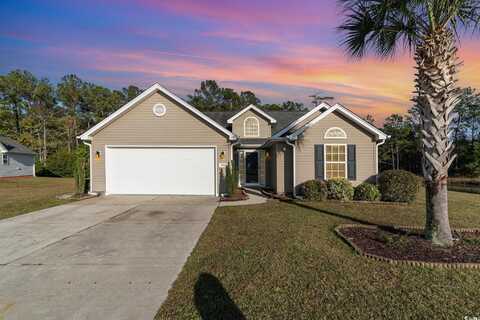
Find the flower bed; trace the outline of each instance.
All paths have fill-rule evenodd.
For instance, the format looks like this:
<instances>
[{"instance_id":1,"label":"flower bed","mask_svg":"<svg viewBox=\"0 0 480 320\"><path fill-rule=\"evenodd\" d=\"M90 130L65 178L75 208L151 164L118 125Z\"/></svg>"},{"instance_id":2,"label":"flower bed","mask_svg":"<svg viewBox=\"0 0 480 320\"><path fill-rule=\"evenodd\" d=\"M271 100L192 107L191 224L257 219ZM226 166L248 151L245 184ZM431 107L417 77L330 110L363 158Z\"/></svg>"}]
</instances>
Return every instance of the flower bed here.
<instances>
[{"instance_id":1,"label":"flower bed","mask_svg":"<svg viewBox=\"0 0 480 320\"><path fill-rule=\"evenodd\" d=\"M416 227L383 227L359 225L341 225L335 229L338 235L346 241L360 254L367 257L392 263L402 263L435 267L437 266L455 268L459 267L480 268L480 229L458 229L454 230L454 234L457 239L452 247L448 248L439 247L434 245L428 240L423 237L423 229Z\"/></svg>"},{"instance_id":2,"label":"flower bed","mask_svg":"<svg viewBox=\"0 0 480 320\"><path fill-rule=\"evenodd\" d=\"M241 189L237 189L233 195L223 196L220 199L220 201L241 201L249 199L249 198L245 191Z\"/></svg>"}]
</instances>

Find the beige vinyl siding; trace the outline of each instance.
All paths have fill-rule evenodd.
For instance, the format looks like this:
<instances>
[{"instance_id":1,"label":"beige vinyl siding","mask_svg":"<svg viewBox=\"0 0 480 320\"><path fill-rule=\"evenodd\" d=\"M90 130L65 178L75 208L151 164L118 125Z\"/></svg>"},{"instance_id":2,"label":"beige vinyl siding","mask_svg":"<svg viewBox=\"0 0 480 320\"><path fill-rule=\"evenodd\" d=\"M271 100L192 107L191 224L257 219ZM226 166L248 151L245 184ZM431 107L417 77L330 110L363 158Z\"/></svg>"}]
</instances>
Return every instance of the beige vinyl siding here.
<instances>
[{"instance_id":1,"label":"beige vinyl siding","mask_svg":"<svg viewBox=\"0 0 480 320\"><path fill-rule=\"evenodd\" d=\"M336 112L334 112L318 122L312 127L306 130L297 143L296 152L296 187L308 180L315 178L314 147L315 144L356 144L356 171L357 180L351 182L355 185L365 181L375 179L377 167L376 160L376 142L373 136L360 127ZM343 129L347 135L347 139L324 139L325 132L332 127L338 127Z\"/></svg>"},{"instance_id":2,"label":"beige vinyl siding","mask_svg":"<svg viewBox=\"0 0 480 320\"><path fill-rule=\"evenodd\" d=\"M222 163L226 164L230 157L230 151L228 137L177 103L159 92L153 94L124 114L93 135L91 148L93 161L92 172L93 192L105 192L105 145L150 145L195 146L217 146L217 167ZM166 108L166 114L161 117L155 116L152 111L153 106L158 103L163 103ZM101 158L96 161L95 156L96 151L101 151ZM220 155L224 151L224 159L220 160ZM181 170L181 168L171 168L175 170ZM217 175L217 182L221 179Z\"/></svg>"},{"instance_id":3,"label":"beige vinyl siding","mask_svg":"<svg viewBox=\"0 0 480 320\"><path fill-rule=\"evenodd\" d=\"M259 138L267 138L271 137L271 127L269 121L262 116L251 110L248 110L238 117L233 120L232 126L232 130L234 134L241 138L245 138L244 131L244 121L249 117L254 117L258 119L259 123Z\"/></svg>"}]
</instances>

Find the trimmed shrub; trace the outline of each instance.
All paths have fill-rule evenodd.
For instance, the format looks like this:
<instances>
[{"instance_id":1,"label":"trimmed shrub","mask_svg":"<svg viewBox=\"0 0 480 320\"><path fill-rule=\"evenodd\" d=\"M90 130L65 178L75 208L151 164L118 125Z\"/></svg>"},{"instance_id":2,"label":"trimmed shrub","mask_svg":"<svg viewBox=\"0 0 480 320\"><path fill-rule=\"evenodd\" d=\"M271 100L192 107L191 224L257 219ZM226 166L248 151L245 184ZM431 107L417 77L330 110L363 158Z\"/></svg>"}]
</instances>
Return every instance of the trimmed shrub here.
<instances>
[{"instance_id":1,"label":"trimmed shrub","mask_svg":"<svg viewBox=\"0 0 480 320\"><path fill-rule=\"evenodd\" d=\"M88 164L89 160L89 154L88 149L84 146L79 146L74 154L75 156L74 164L73 173L75 180L75 184L76 194L80 194L79 195L88 193L88 185L87 180L89 176Z\"/></svg>"},{"instance_id":2,"label":"trimmed shrub","mask_svg":"<svg viewBox=\"0 0 480 320\"><path fill-rule=\"evenodd\" d=\"M420 180L417 176L410 172L402 170L389 170L381 173L378 183L382 201L393 202L406 202L411 203L415 200L420 187Z\"/></svg>"},{"instance_id":3,"label":"trimmed shrub","mask_svg":"<svg viewBox=\"0 0 480 320\"><path fill-rule=\"evenodd\" d=\"M302 186L301 192L306 200L310 200L323 201L328 198L327 197L327 187L325 181L317 180L310 180L305 182Z\"/></svg>"},{"instance_id":4,"label":"trimmed shrub","mask_svg":"<svg viewBox=\"0 0 480 320\"><path fill-rule=\"evenodd\" d=\"M235 194L238 188L239 180L239 174L238 170L233 161L231 161L231 162L227 164L226 169L225 178L226 190L228 195L231 196Z\"/></svg>"},{"instance_id":5,"label":"trimmed shrub","mask_svg":"<svg viewBox=\"0 0 480 320\"><path fill-rule=\"evenodd\" d=\"M328 199L346 201L352 200L354 193L354 189L352 185L348 180L344 179L332 179L327 181L327 195Z\"/></svg>"},{"instance_id":6,"label":"trimmed shrub","mask_svg":"<svg viewBox=\"0 0 480 320\"><path fill-rule=\"evenodd\" d=\"M361 184L354 188L354 200L361 201L374 201L379 200L380 196L380 192L378 188L374 185L366 182Z\"/></svg>"}]
</instances>

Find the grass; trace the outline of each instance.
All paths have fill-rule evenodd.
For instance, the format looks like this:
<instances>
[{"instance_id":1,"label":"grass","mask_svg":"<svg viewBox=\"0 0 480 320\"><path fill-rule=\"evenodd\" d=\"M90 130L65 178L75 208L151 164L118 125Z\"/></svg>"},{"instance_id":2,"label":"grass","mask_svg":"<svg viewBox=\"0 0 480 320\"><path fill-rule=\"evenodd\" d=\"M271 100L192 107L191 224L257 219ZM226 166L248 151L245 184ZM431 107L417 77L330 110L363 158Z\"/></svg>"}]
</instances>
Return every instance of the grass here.
<instances>
[{"instance_id":1,"label":"grass","mask_svg":"<svg viewBox=\"0 0 480 320\"><path fill-rule=\"evenodd\" d=\"M410 225L424 225L424 198L421 194L419 199L413 204L406 206L329 202L303 202L295 204L272 201L263 205L239 207L223 207L217 209L210 223L170 291L167 299L158 312L156 319L381 319L462 319L466 316L480 316L480 270L460 270L436 269L406 266L397 266L360 257L334 234L333 228L342 223L372 223ZM449 196L451 225L455 227L480 227L480 195L450 192Z\"/></svg>"},{"instance_id":2,"label":"grass","mask_svg":"<svg viewBox=\"0 0 480 320\"><path fill-rule=\"evenodd\" d=\"M74 182L73 178L28 177L22 178L4 178L0 179L0 219L3 219L30 212L70 202L72 200L60 200L55 198L55 196L66 193L70 193L74 191Z\"/></svg>"}]
</instances>

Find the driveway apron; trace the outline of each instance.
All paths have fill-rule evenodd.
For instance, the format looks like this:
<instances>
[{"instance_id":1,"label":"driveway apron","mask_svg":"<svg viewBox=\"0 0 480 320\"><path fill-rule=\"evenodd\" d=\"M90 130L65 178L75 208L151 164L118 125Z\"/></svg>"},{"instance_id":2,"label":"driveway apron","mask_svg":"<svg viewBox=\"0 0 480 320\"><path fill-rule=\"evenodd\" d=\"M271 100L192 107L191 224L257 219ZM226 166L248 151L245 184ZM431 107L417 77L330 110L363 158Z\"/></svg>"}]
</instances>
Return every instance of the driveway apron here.
<instances>
[{"instance_id":1,"label":"driveway apron","mask_svg":"<svg viewBox=\"0 0 480 320\"><path fill-rule=\"evenodd\" d=\"M208 223L218 203L216 198L180 196L133 197L107 197L49 209L36 213L0 222L0 241L7 241L0 245L0 256L2 260L0 267L0 314L7 319L152 319L167 295L169 289ZM15 251L8 246L19 247ZM2 234L3 229L8 235Z\"/></svg>"}]
</instances>

